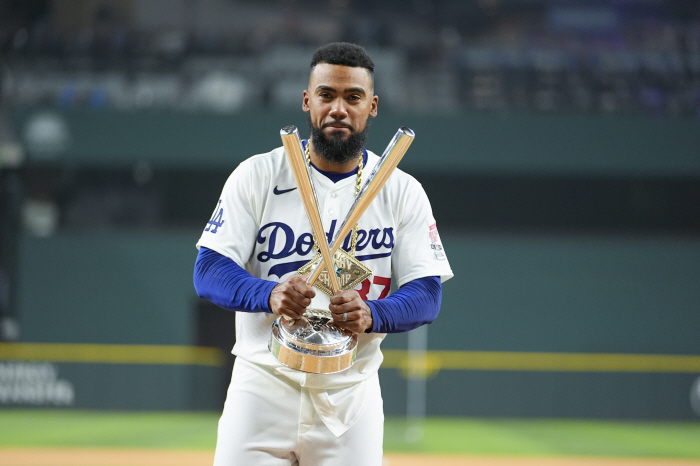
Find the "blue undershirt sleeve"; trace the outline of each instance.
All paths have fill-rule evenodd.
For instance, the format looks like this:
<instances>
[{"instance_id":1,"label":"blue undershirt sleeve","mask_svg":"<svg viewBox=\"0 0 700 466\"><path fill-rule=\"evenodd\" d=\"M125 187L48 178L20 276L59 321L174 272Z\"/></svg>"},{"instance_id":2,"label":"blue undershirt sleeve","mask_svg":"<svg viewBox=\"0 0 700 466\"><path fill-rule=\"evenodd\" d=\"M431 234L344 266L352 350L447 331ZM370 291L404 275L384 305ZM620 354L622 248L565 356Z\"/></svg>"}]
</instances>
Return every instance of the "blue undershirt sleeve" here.
<instances>
[{"instance_id":1,"label":"blue undershirt sleeve","mask_svg":"<svg viewBox=\"0 0 700 466\"><path fill-rule=\"evenodd\" d=\"M195 289L198 295L227 310L249 312L271 312L269 308L269 295L278 282L255 278L234 261L212 250L202 247L198 253L193 277ZM372 332L387 333L405 332L431 322L437 317L441 302L441 282L439 277L425 277L409 282L385 299L366 301L372 311L373 317Z\"/></svg>"},{"instance_id":2,"label":"blue undershirt sleeve","mask_svg":"<svg viewBox=\"0 0 700 466\"><path fill-rule=\"evenodd\" d=\"M193 279L196 292L200 296L225 309L233 311L256 312L271 312L269 308L269 297L277 282L256 278L252 276L244 269L234 261L227 257L207 248L201 247L196 260Z\"/></svg>"},{"instance_id":3,"label":"blue undershirt sleeve","mask_svg":"<svg viewBox=\"0 0 700 466\"><path fill-rule=\"evenodd\" d=\"M384 299L378 300L367 300L366 302L372 310L373 321L372 332L383 333L396 333L408 331L432 322L438 315L441 303L441 278L434 276L417 279L407 283L394 293Z\"/></svg>"}]
</instances>

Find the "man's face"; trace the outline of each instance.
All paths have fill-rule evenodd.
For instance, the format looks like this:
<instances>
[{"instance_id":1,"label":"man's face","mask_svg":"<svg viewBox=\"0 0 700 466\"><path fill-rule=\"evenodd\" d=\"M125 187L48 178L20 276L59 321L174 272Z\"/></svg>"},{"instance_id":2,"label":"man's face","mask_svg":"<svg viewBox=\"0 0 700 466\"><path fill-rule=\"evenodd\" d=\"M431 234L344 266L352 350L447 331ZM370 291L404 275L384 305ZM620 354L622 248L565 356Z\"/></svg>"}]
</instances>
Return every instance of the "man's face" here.
<instances>
[{"instance_id":1,"label":"man's face","mask_svg":"<svg viewBox=\"0 0 700 466\"><path fill-rule=\"evenodd\" d=\"M367 70L363 68L319 63L311 72L308 89L304 91L303 110L309 114L309 120L312 127L312 133L322 134L325 140L337 147L341 147L348 143L353 146L352 142L358 138L367 129L368 117L376 117L378 97L374 95L372 79ZM315 142L314 149L320 149ZM348 154L349 158L357 154ZM330 160L339 162L343 160Z\"/></svg>"}]
</instances>

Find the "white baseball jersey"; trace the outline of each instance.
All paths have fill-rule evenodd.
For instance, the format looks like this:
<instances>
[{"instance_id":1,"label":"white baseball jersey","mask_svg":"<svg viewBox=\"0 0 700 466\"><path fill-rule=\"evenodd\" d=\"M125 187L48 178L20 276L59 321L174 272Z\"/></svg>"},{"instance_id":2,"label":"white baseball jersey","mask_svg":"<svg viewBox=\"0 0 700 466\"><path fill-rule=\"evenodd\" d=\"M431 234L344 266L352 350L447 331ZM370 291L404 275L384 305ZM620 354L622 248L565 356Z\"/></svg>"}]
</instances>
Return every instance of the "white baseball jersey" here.
<instances>
[{"instance_id":1,"label":"white baseball jersey","mask_svg":"<svg viewBox=\"0 0 700 466\"><path fill-rule=\"evenodd\" d=\"M311 225L299 196L284 149L280 147L268 153L254 156L241 163L228 178L213 215L196 246L206 247L232 259L255 277L281 282L314 257ZM453 275L440 240L427 196L416 179L397 168L360 219L355 256L373 271L373 275L355 288L364 299L380 299L389 295L392 276L399 286L421 277L440 276L443 282ZM309 374L283 367L268 350L272 323L277 316L270 313L239 312L236 317L236 342L232 352L238 357L260 365L271 367L309 389L333 389L345 387L365 380L377 371L383 359L378 345L386 334L368 333L359 335L357 359L349 369L337 374ZM355 198L356 176L351 176L335 183L313 168L311 174L316 191L322 221L329 242L341 226ZM380 158L367 150L367 162L363 170L364 176L368 176ZM342 248L349 249L349 234ZM316 296L324 294L317 289Z\"/></svg>"}]
</instances>

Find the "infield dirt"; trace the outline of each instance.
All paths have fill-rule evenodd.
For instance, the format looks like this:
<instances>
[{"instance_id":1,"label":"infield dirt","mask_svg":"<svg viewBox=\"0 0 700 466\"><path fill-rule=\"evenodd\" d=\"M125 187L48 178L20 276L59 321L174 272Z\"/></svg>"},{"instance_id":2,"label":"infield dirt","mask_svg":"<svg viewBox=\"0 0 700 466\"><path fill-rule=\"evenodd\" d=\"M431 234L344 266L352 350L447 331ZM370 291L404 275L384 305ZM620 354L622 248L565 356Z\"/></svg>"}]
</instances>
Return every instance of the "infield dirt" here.
<instances>
[{"instance_id":1,"label":"infield dirt","mask_svg":"<svg viewBox=\"0 0 700 466\"><path fill-rule=\"evenodd\" d=\"M204 451L185 451L142 449L55 448L49 449L19 449L8 448L0 450L0 463L4 466L211 466L214 452ZM389 454L385 454L384 466L545 466L700 466L700 460L682 459L621 458L571 457L542 458L463 456L433 455L423 454Z\"/></svg>"}]
</instances>

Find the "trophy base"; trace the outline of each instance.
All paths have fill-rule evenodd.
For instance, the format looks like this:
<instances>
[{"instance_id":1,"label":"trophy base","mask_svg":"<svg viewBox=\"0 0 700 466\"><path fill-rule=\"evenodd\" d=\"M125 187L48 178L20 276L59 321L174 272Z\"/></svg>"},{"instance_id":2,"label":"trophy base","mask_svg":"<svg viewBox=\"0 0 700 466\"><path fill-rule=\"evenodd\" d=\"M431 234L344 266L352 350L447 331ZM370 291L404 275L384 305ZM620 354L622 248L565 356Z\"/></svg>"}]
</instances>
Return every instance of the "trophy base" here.
<instances>
[{"instance_id":1,"label":"trophy base","mask_svg":"<svg viewBox=\"0 0 700 466\"><path fill-rule=\"evenodd\" d=\"M331 319L312 313L290 326L284 318L280 317L275 320L272 326L269 347L270 352L284 365L293 369L305 372L319 374L329 374L343 371L351 367L356 359L358 336L336 326Z\"/></svg>"}]
</instances>

